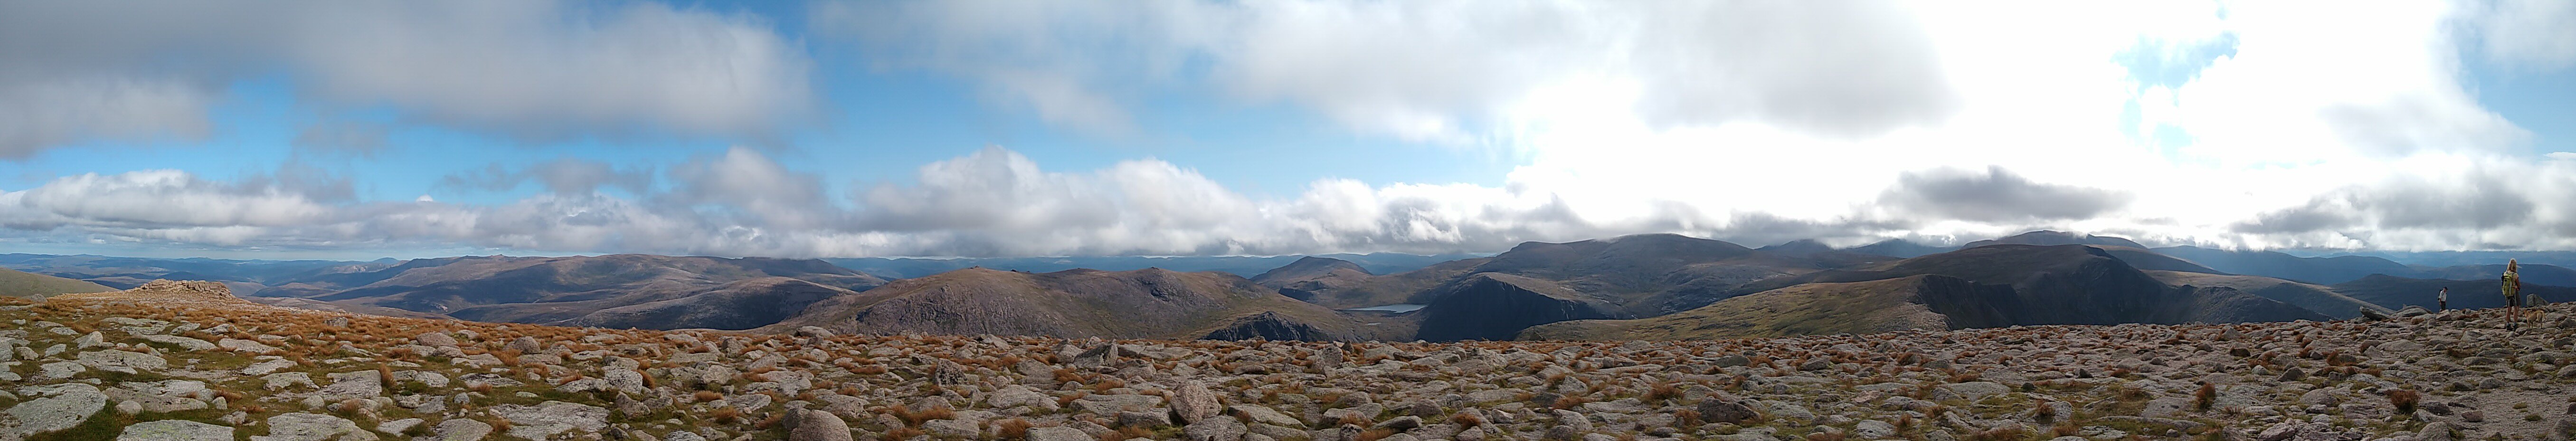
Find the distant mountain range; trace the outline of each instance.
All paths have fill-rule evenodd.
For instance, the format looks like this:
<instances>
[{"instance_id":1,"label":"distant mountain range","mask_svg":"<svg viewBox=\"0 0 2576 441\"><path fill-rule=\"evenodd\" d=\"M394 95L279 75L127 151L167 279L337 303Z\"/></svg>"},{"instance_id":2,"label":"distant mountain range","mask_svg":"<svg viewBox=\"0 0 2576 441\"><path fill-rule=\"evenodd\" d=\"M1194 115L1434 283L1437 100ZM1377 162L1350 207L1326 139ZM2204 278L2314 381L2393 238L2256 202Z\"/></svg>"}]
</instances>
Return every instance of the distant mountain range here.
<instances>
[{"instance_id":1,"label":"distant mountain range","mask_svg":"<svg viewBox=\"0 0 2576 441\"><path fill-rule=\"evenodd\" d=\"M1186 272L1216 271L1251 277L1310 256L1288 255L1284 256L1206 256L1150 257L1115 256L929 259L925 258L827 258L822 260L850 269L892 279L921 277L967 268L984 268L1042 273L1076 269L1119 271L1153 268ZM1421 255L1394 253L1351 254L1345 253L1312 256L1349 262L1369 272L1381 274L1408 271L1448 261L1486 256L1478 254Z\"/></svg>"},{"instance_id":2,"label":"distant mountain range","mask_svg":"<svg viewBox=\"0 0 2576 441\"><path fill-rule=\"evenodd\" d=\"M2452 307L2498 307L2500 263L2416 267L2375 256L2305 257L2279 252L2180 247L2148 248L2128 238L2036 231L1948 248L1895 240L1842 249L1809 239L1756 248L1715 240L1660 233L1559 243L1528 242L1496 255L1351 254L1261 257L1083 257L979 259L783 259L619 255L552 257L475 256L373 261L166 259L0 254L0 280L0 294L30 296L127 288L156 278L220 281L254 301L279 306L408 317L622 328L788 331L807 326L862 333L1014 334L1067 337L1325 340L1678 339L2056 324L2232 322L2347 318L2431 303L2441 287L2453 288ZM2528 261L2522 274L2531 294L2576 301L2576 270Z\"/></svg>"}]
</instances>

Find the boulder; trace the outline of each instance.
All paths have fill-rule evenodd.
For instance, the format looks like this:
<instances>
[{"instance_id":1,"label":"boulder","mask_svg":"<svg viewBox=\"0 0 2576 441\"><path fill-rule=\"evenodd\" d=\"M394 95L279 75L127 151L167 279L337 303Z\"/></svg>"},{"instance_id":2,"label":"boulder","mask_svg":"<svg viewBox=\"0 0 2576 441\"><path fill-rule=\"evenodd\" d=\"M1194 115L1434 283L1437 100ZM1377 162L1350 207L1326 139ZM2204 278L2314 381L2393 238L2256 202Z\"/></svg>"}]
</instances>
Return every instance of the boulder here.
<instances>
[{"instance_id":1,"label":"boulder","mask_svg":"<svg viewBox=\"0 0 2576 441\"><path fill-rule=\"evenodd\" d=\"M1185 425L1198 423L1216 417L1222 408L1215 394L1198 381L1187 381L1171 392L1169 399L1173 415L1178 423Z\"/></svg>"},{"instance_id":2,"label":"boulder","mask_svg":"<svg viewBox=\"0 0 2576 441\"><path fill-rule=\"evenodd\" d=\"M1697 408L1702 420L1711 423L1740 423L1757 417L1759 413L1751 406L1735 400L1722 398L1711 398L1700 403Z\"/></svg>"},{"instance_id":3,"label":"boulder","mask_svg":"<svg viewBox=\"0 0 2576 441\"><path fill-rule=\"evenodd\" d=\"M188 351L203 351L217 348L217 345L200 339L169 335L141 335L136 337L150 342L170 345Z\"/></svg>"},{"instance_id":4,"label":"boulder","mask_svg":"<svg viewBox=\"0 0 2576 441\"><path fill-rule=\"evenodd\" d=\"M490 408L495 414L507 419L512 424L506 435L532 440L545 440L550 436L571 431L596 432L606 427L609 411L604 408L582 404L553 401L547 401L536 405L497 405Z\"/></svg>"},{"instance_id":5,"label":"boulder","mask_svg":"<svg viewBox=\"0 0 2576 441\"><path fill-rule=\"evenodd\" d=\"M126 427L115 441L232 441L235 428L185 420L157 420L137 423Z\"/></svg>"},{"instance_id":6,"label":"boulder","mask_svg":"<svg viewBox=\"0 0 2576 441\"><path fill-rule=\"evenodd\" d=\"M18 390L21 395L42 397L21 402L5 411L6 416L16 420L19 426L14 429L14 434L36 434L67 429L80 424L106 407L107 396L94 386L78 383L66 383L56 385L27 387Z\"/></svg>"},{"instance_id":7,"label":"boulder","mask_svg":"<svg viewBox=\"0 0 2576 441\"><path fill-rule=\"evenodd\" d=\"M543 351L543 349L540 342L531 337L525 336L521 336L510 341L505 345L505 349L514 350L524 354L531 354Z\"/></svg>"},{"instance_id":8,"label":"boulder","mask_svg":"<svg viewBox=\"0 0 2576 441\"><path fill-rule=\"evenodd\" d=\"M1028 386L1022 385L1010 385L988 394L985 399L985 405L998 410L1006 410L1023 406L1050 412L1058 410L1062 407L1055 398Z\"/></svg>"},{"instance_id":9,"label":"boulder","mask_svg":"<svg viewBox=\"0 0 2576 441\"><path fill-rule=\"evenodd\" d=\"M853 439L849 426L838 416L820 410L790 409L785 422L790 426L786 441L849 441Z\"/></svg>"},{"instance_id":10,"label":"boulder","mask_svg":"<svg viewBox=\"0 0 2576 441\"><path fill-rule=\"evenodd\" d=\"M1264 406L1248 404L1242 404L1229 407L1234 414L1243 416L1255 423L1284 427L1305 427L1305 423L1297 419Z\"/></svg>"},{"instance_id":11,"label":"boulder","mask_svg":"<svg viewBox=\"0 0 2576 441\"><path fill-rule=\"evenodd\" d=\"M444 332L426 332L418 335L414 337L414 341L418 344L425 346L436 347L457 347L461 343L450 335Z\"/></svg>"},{"instance_id":12,"label":"boulder","mask_svg":"<svg viewBox=\"0 0 2576 441\"><path fill-rule=\"evenodd\" d=\"M103 350L82 353L76 356L74 361L91 369L131 374L135 374L144 371L157 371L167 368L169 362L160 356L120 350Z\"/></svg>"},{"instance_id":13,"label":"boulder","mask_svg":"<svg viewBox=\"0 0 2576 441\"><path fill-rule=\"evenodd\" d=\"M454 418L443 421L435 426L429 439L436 441L479 441L485 439L493 430L492 426L487 423L470 419L460 418Z\"/></svg>"},{"instance_id":14,"label":"boulder","mask_svg":"<svg viewBox=\"0 0 2576 441\"><path fill-rule=\"evenodd\" d=\"M352 421L334 416L309 413L289 413L270 417L267 421L268 435L249 436L250 441L366 441L378 439L372 433L362 430Z\"/></svg>"},{"instance_id":15,"label":"boulder","mask_svg":"<svg viewBox=\"0 0 2576 441\"><path fill-rule=\"evenodd\" d=\"M225 338L218 340L217 347L225 350L255 354L264 354L281 351L280 349L257 341L250 340Z\"/></svg>"}]
</instances>

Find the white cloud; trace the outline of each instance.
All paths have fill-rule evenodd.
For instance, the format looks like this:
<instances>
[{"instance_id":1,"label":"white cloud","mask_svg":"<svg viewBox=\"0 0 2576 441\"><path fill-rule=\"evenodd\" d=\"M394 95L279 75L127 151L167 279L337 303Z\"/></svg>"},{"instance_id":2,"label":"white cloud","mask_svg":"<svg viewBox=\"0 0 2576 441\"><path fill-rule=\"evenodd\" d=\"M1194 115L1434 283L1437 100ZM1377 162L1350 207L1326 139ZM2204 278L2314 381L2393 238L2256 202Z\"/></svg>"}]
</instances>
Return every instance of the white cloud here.
<instances>
[{"instance_id":1,"label":"white cloud","mask_svg":"<svg viewBox=\"0 0 2576 441\"><path fill-rule=\"evenodd\" d=\"M1423 140L1491 142L1523 162L1495 185L1318 180L1299 194L1270 199L1237 193L1183 165L1141 158L1094 170L1052 170L1002 147L923 165L912 179L839 191L817 174L744 147L666 167L669 185L628 198L590 191L636 172L594 166L547 183L554 191L499 205L357 203L283 171L272 182L208 183L183 174L92 176L104 186L70 179L0 196L0 223L130 240L302 244L423 240L547 250L800 256L1312 253L1343 251L1495 251L1525 240L1573 240L1643 232L1682 232L1758 245L1806 237L1847 244L1881 237L1978 238L2043 227L2130 235L2147 242L2261 247L2576 248L2576 161L2541 161L2515 152L2531 134L2483 107L2463 85L2462 49L2495 51L2500 37L2548 48L2547 32L2499 31L2489 8L2422 2L2371 8L2292 2L2003 2L1883 9L1876 3L1568 3L1257 1L1234 2L914 2L817 5L814 29L854 37L884 66L946 73L977 83L997 104L1026 109L1053 123L1114 134L1143 130L1129 111L1155 94L1215 90L1255 106L1287 103L1357 131ZM505 114L562 113L583 124L635 117L722 132L733 119L499 100L423 96L447 83L363 70L322 93L336 99L411 99L424 106ZM190 217L81 203L87 193L192 198L178 203L278 206L264 215L217 207ZM643 6L588 17L712 30L761 28L739 20ZM573 41L499 56L519 67L547 51L620 52ZM2140 58L2186 66L2173 78L2141 78ZM614 103L647 108L702 98L686 93ZM609 24L537 37L630 35ZM540 168L498 168L489 175L534 180ZM521 18L529 4L479 4ZM616 63L572 57L570 72ZM451 122L514 129L472 114ZM570 86L575 98L610 89ZM466 72L525 73L509 66ZM545 79L501 86L524 91ZM646 74L639 83L679 81Z\"/></svg>"},{"instance_id":2,"label":"white cloud","mask_svg":"<svg viewBox=\"0 0 2576 441\"><path fill-rule=\"evenodd\" d=\"M525 137L551 137L623 132L643 127L683 134L769 140L785 127L805 121L815 106L808 78L809 65L800 48L756 20L645 2L599 6L567 1L470 1L433 3L301 1L230 4L136 0L0 4L0 97L0 157L19 157L43 148L86 139L203 135L206 107L221 96L228 80L282 72L295 78L305 96L329 107L364 108L388 104L415 121Z\"/></svg>"},{"instance_id":3,"label":"white cloud","mask_svg":"<svg viewBox=\"0 0 2576 441\"><path fill-rule=\"evenodd\" d=\"M2473 24L2483 31L2480 42L2486 56L2502 61L2542 70L2561 69L2576 65L2576 3L2558 0L2493 0L2481 3L2484 8L2473 19Z\"/></svg>"},{"instance_id":4,"label":"white cloud","mask_svg":"<svg viewBox=\"0 0 2576 441\"><path fill-rule=\"evenodd\" d=\"M1106 131L1133 130L1125 110L1137 80L1182 77L1191 60L1205 60L1209 85L1254 102L1284 102L1306 106L1357 129L1415 139L1466 140L1506 115L1497 111L1543 89L1610 76L1658 93L1631 105L1658 124L1706 124L1756 120L1836 136L1863 136L1940 121L1957 103L1915 21L1905 12L1860 3L1764 4L1746 2L1506 3L1464 1L1376 2L1321 1L1048 3L967 1L959 2L852 2L819 4L813 27L866 41L881 60L969 76L1006 101L1024 105L1051 122Z\"/></svg>"}]
</instances>

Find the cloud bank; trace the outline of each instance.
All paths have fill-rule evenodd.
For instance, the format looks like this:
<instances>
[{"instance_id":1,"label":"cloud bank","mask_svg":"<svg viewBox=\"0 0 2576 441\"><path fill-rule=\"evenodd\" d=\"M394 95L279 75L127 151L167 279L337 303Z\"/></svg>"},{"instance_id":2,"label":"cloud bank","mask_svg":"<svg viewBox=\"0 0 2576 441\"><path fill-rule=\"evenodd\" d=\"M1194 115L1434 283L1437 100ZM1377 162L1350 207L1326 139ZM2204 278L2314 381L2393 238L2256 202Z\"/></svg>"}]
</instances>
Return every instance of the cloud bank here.
<instances>
[{"instance_id":1,"label":"cloud bank","mask_svg":"<svg viewBox=\"0 0 2576 441\"><path fill-rule=\"evenodd\" d=\"M2152 244L2400 249L2576 248L2576 160L2532 149L2534 133L2481 104L2465 79L2478 62L2549 73L2576 60L2576 16L2560 2L2517 0L2403 3L2363 9L2322 2L2003 2L1923 8L1864 2L1405 2L1253 0L1083 3L983 1L816 3L803 24L827 50L850 50L871 69L957 78L990 103L1065 129L1117 138L1156 130L1139 113L1168 95L1213 95L1242 106L1304 111L1352 133L1498 151L1519 164L1493 185L1319 179L1286 196L1247 196L1185 165L1140 157L1089 170L1055 170L1002 146L926 164L898 179L846 179L744 147L642 168L577 158L492 166L443 178L445 188L495 192L535 185L546 191L498 204L356 200L344 179L290 168L226 183L175 170L79 175L0 193L0 223L25 239L333 248L429 243L553 251L793 256L950 256L1499 251L1517 243L1671 231L1758 245L1811 237L1846 246L1897 236L1945 243L2044 228L2125 235ZM295 65L318 101L349 106L396 105L410 120L532 138L647 128L757 140L811 115L810 61L762 20L643 3L595 7L573 3L299 4L271 9L95 2L13 5L0 17L0 45L57 37L66 47L0 50L0 157L88 137L203 137L213 86L253 65ZM367 154L380 132L358 125L308 130L310 148Z\"/></svg>"},{"instance_id":2,"label":"cloud bank","mask_svg":"<svg viewBox=\"0 0 2576 441\"><path fill-rule=\"evenodd\" d=\"M626 132L643 128L680 134L762 139L807 120L816 108L805 53L758 20L646 3L607 5L551 0L523 1L477 0L425 3L366 1L285 1L227 4L181 1L109 0L74 2L25 2L0 5L0 159L23 157L49 147L95 139L149 140L199 138L209 130L206 112L230 81L284 70L306 98L330 107L392 106L408 121L534 139ZM314 142L347 146L344 135L325 127Z\"/></svg>"}]
</instances>

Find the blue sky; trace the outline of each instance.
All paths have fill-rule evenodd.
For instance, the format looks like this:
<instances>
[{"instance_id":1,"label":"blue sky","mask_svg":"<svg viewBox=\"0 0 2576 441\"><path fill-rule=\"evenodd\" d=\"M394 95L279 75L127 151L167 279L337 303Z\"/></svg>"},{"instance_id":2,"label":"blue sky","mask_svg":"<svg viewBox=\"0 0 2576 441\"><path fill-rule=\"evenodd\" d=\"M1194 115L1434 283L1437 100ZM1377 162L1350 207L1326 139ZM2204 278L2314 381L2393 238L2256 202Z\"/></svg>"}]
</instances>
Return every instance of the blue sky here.
<instances>
[{"instance_id":1,"label":"blue sky","mask_svg":"<svg viewBox=\"0 0 2576 441\"><path fill-rule=\"evenodd\" d=\"M0 5L0 42L0 60L0 132L0 248L33 252L279 258L632 252L803 257L1497 251L1517 243L1670 231L1761 245L1808 237L1848 246L1895 237L1945 244L2043 227L2124 235L2152 243L2256 248L2576 250L2576 90L2576 6L2545 0L2394 2L2375 9L2284 2L1996 3L1959 7L1904 3L1770 5L1725 1L1592 4L1298 1L1226 2L503 2L226 5L129 1Z\"/></svg>"}]
</instances>

